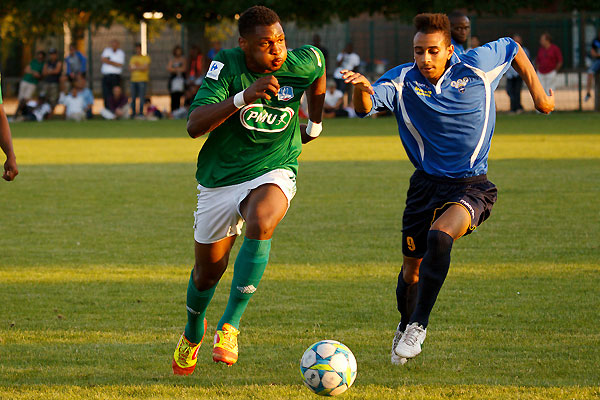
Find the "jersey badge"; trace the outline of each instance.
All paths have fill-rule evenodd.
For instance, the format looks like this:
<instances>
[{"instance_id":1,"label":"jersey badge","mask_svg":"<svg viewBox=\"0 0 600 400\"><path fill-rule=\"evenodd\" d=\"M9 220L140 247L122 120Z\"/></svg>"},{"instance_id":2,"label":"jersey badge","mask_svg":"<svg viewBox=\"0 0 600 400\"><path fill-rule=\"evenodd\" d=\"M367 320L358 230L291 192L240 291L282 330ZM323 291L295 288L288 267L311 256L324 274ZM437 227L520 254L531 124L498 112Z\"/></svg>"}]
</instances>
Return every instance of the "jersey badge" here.
<instances>
[{"instance_id":1,"label":"jersey badge","mask_svg":"<svg viewBox=\"0 0 600 400\"><path fill-rule=\"evenodd\" d=\"M283 101L287 101L293 98L294 97L293 88L290 86L281 86L277 94L277 96L278 100Z\"/></svg>"},{"instance_id":2,"label":"jersey badge","mask_svg":"<svg viewBox=\"0 0 600 400\"><path fill-rule=\"evenodd\" d=\"M279 108L265 105L258 103L254 103L244 107L240 113L240 123L247 129L262 132L271 132L275 133L284 131L288 127L294 116L294 111L291 107Z\"/></svg>"},{"instance_id":3,"label":"jersey badge","mask_svg":"<svg viewBox=\"0 0 600 400\"><path fill-rule=\"evenodd\" d=\"M451 86L457 89L460 93L464 93L465 91L465 87L469 81L469 78L467 77L463 77L465 78L455 80L457 81L451 81Z\"/></svg>"},{"instance_id":4,"label":"jersey badge","mask_svg":"<svg viewBox=\"0 0 600 400\"><path fill-rule=\"evenodd\" d=\"M207 72L206 77L211 79L218 80L221 71L224 66L224 63L217 61L212 61Z\"/></svg>"}]
</instances>

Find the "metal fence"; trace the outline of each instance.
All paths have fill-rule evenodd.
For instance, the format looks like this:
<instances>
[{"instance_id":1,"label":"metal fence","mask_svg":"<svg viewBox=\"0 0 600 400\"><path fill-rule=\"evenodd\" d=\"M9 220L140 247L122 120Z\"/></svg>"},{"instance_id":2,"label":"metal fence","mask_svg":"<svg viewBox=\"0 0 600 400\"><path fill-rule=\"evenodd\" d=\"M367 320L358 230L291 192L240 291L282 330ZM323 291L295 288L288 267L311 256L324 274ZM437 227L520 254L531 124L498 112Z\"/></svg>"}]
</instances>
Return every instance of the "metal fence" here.
<instances>
[{"instance_id":1,"label":"metal fence","mask_svg":"<svg viewBox=\"0 0 600 400\"><path fill-rule=\"evenodd\" d=\"M550 32L563 54L564 64L560 73L556 96L557 110L592 110L597 99L584 102L590 44L600 26L600 14L552 14L520 15L508 18L471 16L472 34L477 36L482 43L518 33L523 37L525 46L534 58L539 47L538 41L542 32ZM382 16L363 16L343 22L333 22L324 26L310 29L299 27L293 22L283 22L289 46L294 47L313 42L313 35L318 33L329 54L327 61L328 75L332 74L336 66L335 57L348 42L352 42L355 50L361 57L361 71L374 80L388 69L403 63L412 61L412 39L414 32L411 22L404 19L388 19ZM163 29L148 41L148 53L152 59L150 74L151 78L150 93L157 95L166 94L168 77L166 67L174 45L181 45L185 48L192 44L197 44L191 32L182 25L165 25ZM89 75L94 92L98 92L100 88L100 54L113 38L119 39L128 59L133 52L134 43L139 41L139 31L132 31L119 24L108 28L89 29L84 40L85 52L89 60ZM18 54L2 57L3 93L9 96L14 93L20 77L15 72L23 68L10 68L14 63L23 64L28 57L22 57ZM34 48L28 49L31 53L38 48L57 47L64 50L64 39L57 37L38 42ZM497 106L499 111L508 110L508 97L501 86L496 92ZM221 40L224 48L237 46L236 29L227 29L233 33ZM523 94L523 104L526 109L532 109L533 105L528 96ZM130 75L125 68L123 77L127 80Z\"/></svg>"}]
</instances>

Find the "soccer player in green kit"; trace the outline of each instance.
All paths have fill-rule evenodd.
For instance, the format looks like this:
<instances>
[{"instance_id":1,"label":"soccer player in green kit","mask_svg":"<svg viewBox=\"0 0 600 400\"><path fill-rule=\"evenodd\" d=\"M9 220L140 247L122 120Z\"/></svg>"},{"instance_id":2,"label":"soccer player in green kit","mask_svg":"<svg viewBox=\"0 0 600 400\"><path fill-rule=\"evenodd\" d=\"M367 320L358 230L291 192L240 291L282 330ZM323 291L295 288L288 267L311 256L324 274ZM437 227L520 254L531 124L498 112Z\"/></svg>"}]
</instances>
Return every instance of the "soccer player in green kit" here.
<instances>
[{"instance_id":1,"label":"soccer player in green kit","mask_svg":"<svg viewBox=\"0 0 600 400\"><path fill-rule=\"evenodd\" d=\"M172 364L174 374L187 375L192 373L197 363L197 353L206 330L205 313L217 285L227 267L230 251L246 220L247 225L244 240L236 259L228 304L224 313L217 325L213 348L213 360L231 365L238 360L239 321L251 297L256 290L267 264L274 230L285 215L296 190L297 159L303 145L320 135L323 103L326 89L325 66L322 53L314 46L303 46L288 52L286 48L285 37L278 15L268 7L254 6L245 11L239 18L239 48L223 50L212 61L203 83L191 105L187 128L189 135L194 138L210 133L199 154L196 177L199 184L198 205L195 215L195 264L191 274L187 291L187 324L174 353ZM306 91L309 110L309 123L299 125L298 112L301 96Z\"/></svg>"},{"instance_id":2,"label":"soccer player in green kit","mask_svg":"<svg viewBox=\"0 0 600 400\"><path fill-rule=\"evenodd\" d=\"M6 156L6 160L4 164L4 170L2 178L7 181L12 181L18 173L18 169L16 161L16 157L13 149L11 132L7 117L2 104L2 93L0 87L0 147Z\"/></svg>"}]
</instances>

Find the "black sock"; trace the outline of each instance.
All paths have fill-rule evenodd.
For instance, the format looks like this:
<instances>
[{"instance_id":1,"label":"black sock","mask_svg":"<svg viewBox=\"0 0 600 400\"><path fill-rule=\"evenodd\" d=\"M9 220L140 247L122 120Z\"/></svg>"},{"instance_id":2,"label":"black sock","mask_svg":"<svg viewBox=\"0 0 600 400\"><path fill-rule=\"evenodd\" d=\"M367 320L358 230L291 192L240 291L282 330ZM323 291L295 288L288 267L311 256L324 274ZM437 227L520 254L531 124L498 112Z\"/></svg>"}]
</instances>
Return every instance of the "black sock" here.
<instances>
[{"instance_id":1,"label":"black sock","mask_svg":"<svg viewBox=\"0 0 600 400\"><path fill-rule=\"evenodd\" d=\"M416 304L418 284L417 283L409 284L404 281L403 276L403 271L404 267L403 267L398 276L397 288L396 289L397 305L398 311L401 313L400 330L404 331L409 322L411 316L414 310Z\"/></svg>"},{"instance_id":2,"label":"black sock","mask_svg":"<svg viewBox=\"0 0 600 400\"><path fill-rule=\"evenodd\" d=\"M450 260L450 254L454 238L442 231L433 230L428 232L427 243L427 250L420 265L417 302L415 309L410 319L410 323L417 322L424 327L427 327L429 316L449 270Z\"/></svg>"}]
</instances>

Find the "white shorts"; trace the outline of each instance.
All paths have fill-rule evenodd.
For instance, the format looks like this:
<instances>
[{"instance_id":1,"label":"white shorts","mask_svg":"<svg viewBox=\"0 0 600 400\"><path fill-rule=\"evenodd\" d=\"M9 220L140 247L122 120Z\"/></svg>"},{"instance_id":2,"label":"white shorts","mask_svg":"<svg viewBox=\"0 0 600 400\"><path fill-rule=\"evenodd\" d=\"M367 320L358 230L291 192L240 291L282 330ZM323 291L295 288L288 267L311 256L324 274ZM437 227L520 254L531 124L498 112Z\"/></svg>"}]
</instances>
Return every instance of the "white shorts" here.
<instances>
[{"instance_id":1,"label":"white shorts","mask_svg":"<svg viewBox=\"0 0 600 400\"><path fill-rule=\"evenodd\" d=\"M198 185L199 192L198 197L197 209L194 213L194 238L196 242L205 244L213 243L230 236L240 235L244 221L239 208L241 203L253 189L265 184L275 184L282 190L288 201L288 207L296 192L296 177L292 171L284 169L277 169L264 174L252 180L235 185L213 188L208 188Z\"/></svg>"}]
</instances>

